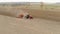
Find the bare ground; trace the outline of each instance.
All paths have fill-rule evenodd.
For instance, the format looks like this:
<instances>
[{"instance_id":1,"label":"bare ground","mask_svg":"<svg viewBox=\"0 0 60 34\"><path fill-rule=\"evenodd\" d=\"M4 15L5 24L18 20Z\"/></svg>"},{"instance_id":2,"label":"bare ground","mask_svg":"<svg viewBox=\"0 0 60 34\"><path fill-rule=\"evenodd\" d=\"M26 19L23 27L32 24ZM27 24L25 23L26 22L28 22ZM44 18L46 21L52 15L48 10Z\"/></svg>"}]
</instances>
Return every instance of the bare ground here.
<instances>
[{"instance_id":1,"label":"bare ground","mask_svg":"<svg viewBox=\"0 0 60 34\"><path fill-rule=\"evenodd\" d=\"M33 17L38 17L31 20L30 19L18 19L18 18L14 18L14 17L2 16L6 14L6 15L9 15L9 16L15 16L16 15L16 12L12 12L13 11L13 9L12 10L9 9L9 10L6 9L5 10L3 9L3 11L1 11L0 13L2 12L3 13L3 15L0 15L0 34L60 34L60 22L58 22L58 19L60 21L60 12L55 11L53 12L53 11L40 11L40 10L32 10L32 9L28 10L30 15L31 14ZM6 10L6 11L11 11L11 15L10 12L7 12L8 13L4 12ZM45 19L41 19L41 18L45 18ZM53 20L57 20L57 21L53 21ZM51 20L48 20L48 19L51 19ZM19 9L19 10L21 10ZM39 11L37 12L37 11ZM15 10L15 9L14 9ZM14 14L13 14L14 13Z\"/></svg>"},{"instance_id":2,"label":"bare ground","mask_svg":"<svg viewBox=\"0 0 60 34\"><path fill-rule=\"evenodd\" d=\"M6 16L0 15L0 34L60 34L60 22L53 21L42 19L35 18L31 20L29 19L20 19Z\"/></svg>"},{"instance_id":3,"label":"bare ground","mask_svg":"<svg viewBox=\"0 0 60 34\"><path fill-rule=\"evenodd\" d=\"M48 10L39 10L29 9L29 14L30 14L34 17L38 18L42 18L51 20L60 21L60 11L55 10L57 11L50 10L52 11Z\"/></svg>"}]
</instances>

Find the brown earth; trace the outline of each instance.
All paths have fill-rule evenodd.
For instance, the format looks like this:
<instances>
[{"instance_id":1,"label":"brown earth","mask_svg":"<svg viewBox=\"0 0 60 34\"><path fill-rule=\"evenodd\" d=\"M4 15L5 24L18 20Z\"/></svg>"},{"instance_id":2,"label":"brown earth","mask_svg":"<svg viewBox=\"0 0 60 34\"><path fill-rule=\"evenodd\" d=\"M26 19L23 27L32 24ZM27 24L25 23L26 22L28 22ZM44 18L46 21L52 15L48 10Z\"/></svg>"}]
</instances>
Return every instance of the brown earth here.
<instances>
[{"instance_id":1,"label":"brown earth","mask_svg":"<svg viewBox=\"0 0 60 34\"><path fill-rule=\"evenodd\" d=\"M19 13L19 12L16 13L16 12L12 12L15 11L15 9L13 10L13 8L12 9L11 8L8 10L7 9L4 9L2 8L2 9L0 9L0 14L3 14L3 15L0 15L0 34L60 34L60 22L59 21L60 21L60 12L59 11L48 11L48 10L44 10L43 12L42 10L34 10L34 9L25 9L25 11L30 11L28 13L31 14L33 17L36 17L34 19L30 20L30 19L18 19L18 18L15 18L17 13ZM4 15L7 15L7 16L4 16ZM17 11L17 8L16 11ZM24 10L24 9L23 9ZM19 11L19 10L18 11Z\"/></svg>"},{"instance_id":2,"label":"brown earth","mask_svg":"<svg viewBox=\"0 0 60 34\"><path fill-rule=\"evenodd\" d=\"M60 34L60 22L52 21L44 19L41 19L35 18L31 20L29 19L20 19L12 17L0 15L0 34Z\"/></svg>"}]
</instances>

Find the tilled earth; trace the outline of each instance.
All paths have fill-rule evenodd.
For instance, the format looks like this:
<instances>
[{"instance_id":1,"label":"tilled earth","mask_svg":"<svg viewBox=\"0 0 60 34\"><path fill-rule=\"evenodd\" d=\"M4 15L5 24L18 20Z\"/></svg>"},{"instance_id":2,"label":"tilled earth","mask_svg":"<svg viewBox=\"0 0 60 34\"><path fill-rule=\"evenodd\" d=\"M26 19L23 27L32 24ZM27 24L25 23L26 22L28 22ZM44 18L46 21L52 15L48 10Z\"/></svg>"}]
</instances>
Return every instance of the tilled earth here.
<instances>
[{"instance_id":1,"label":"tilled earth","mask_svg":"<svg viewBox=\"0 0 60 34\"><path fill-rule=\"evenodd\" d=\"M0 15L0 34L60 34L60 22L52 21L53 20L49 21L51 20L40 19L36 18L32 19L22 19L11 17Z\"/></svg>"}]
</instances>

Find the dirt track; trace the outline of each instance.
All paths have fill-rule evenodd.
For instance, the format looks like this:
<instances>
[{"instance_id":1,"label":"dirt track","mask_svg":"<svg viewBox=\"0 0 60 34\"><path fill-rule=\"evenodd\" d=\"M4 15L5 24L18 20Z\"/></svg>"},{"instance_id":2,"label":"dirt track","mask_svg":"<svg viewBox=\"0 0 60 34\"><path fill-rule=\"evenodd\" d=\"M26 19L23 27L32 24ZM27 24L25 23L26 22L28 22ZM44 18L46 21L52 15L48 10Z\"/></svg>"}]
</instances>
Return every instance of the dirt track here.
<instances>
[{"instance_id":1,"label":"dirt track","mask_svg":"<svg viewBox=\"0 0 60 34\"><path fill-rule=\"evenodd\" d=\"M53 21L42 19L40 19L36 18L31 20L27 19L20 19L6 16L0 15L0 34L60 34L60 22Z\"/></svg>"}]
</instances>

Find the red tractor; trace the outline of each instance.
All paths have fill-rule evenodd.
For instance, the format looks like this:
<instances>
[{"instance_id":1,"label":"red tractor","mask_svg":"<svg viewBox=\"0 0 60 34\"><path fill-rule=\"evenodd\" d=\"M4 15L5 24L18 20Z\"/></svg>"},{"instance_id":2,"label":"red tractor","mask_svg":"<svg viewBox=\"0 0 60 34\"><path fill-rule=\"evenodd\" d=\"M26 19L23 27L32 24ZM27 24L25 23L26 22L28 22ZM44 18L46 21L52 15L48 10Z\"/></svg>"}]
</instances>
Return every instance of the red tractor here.
<instances>
[{"instance_id":1,"label":"red tractor","mask_svg":"<svg viewBox=\"0 0 60 34\"><path fill-rule=\"evenodd\" d=\"M34 18L30 15L26 15L26 17L25 15L26 19L32 19Z\"/></svg>"},{"instance_id":2,"label":"red tractor","mask_svg":"<svg viewBox=\"0 0 60 34\"><path fill-rule=\"evenodd\" d=\"M34 18L30 15L23 16L25 15L21 14L17 17L20 18L26 17L24 18L28 19L32 19Z\"/></svg>"}]
</instances>

